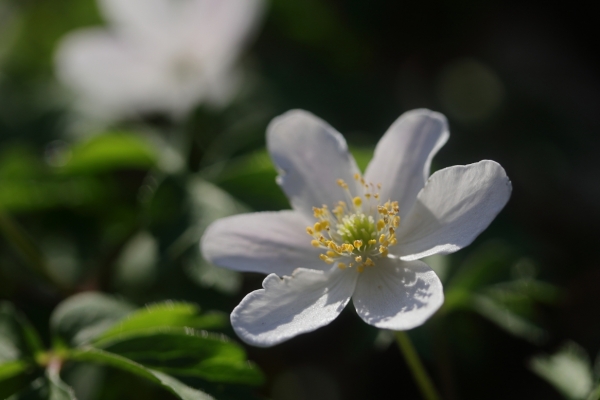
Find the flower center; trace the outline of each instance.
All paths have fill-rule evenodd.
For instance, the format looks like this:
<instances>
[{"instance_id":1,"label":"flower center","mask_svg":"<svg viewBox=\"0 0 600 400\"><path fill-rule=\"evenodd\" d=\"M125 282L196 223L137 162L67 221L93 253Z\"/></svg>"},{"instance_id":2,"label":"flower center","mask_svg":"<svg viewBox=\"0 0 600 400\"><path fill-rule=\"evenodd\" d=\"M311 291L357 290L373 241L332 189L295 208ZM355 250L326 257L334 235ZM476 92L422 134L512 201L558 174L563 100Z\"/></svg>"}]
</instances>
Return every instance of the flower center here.
<instances>
[{"instance_id":1,"label":"flower center","mask_svg":"<svg viewBox=\"0 0 600 400\"><path fill-rule=\"evenodd\" d=\"M336 183L344 189L347 195L346 201L339 201L335 208L330 211L327 205L312 208L317 221L314 226L306 228L307 233L313 237L311 244L315 247L325 250L320 257L324 262L330 264L337 262L338 268L343 269L355 267L358 272L363 272L365 268L375 266L377 258L386 257L388 253L388 247L397 244L395 229L400 225L398 202L387 201L381 205L379 193L381 186L366 182L358 173L354 177L362 191L360 196L352 197L347 183L340 179Z\"/></svg>"}]
</instances>

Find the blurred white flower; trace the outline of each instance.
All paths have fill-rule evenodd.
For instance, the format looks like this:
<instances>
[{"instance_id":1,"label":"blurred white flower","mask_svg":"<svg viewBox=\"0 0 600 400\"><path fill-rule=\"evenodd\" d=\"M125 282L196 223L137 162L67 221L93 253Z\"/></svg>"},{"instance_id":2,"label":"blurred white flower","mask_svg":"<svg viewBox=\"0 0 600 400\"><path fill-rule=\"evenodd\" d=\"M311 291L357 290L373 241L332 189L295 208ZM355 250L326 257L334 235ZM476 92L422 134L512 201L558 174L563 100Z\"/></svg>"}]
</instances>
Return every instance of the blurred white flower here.
<instances>
[{"instance_id":1,"label":"blurred white flower","mask_svg":"<svg viewBox=\"0 0 600 400\"><path fill-rule=\"evenodd\" d=\"M218 220L207 229L201 243L203 254L210 262L236 270L270 273L263 282L263 289L252 292L235 308L231 316L232 325L243 341L258 346L270 346L325 325L336 318L352 297L358 315L366 322L383 329L406 330L423 324L442 304L444 298L442 284L432 269L418 259L435 254L448 254L467 246L488 226L510 197L511 185L502 167L494 161L485 160L474 164L445 168L429 176L431 159L449 138L446 119L440 114L426 110L416 110L403 114L381 139L363 178L342 136L322 120L305 111L291 111L273 120L268 129L267 138L269 151L280 173L278 182L290 200L293 210L238 215Z\"/></svg>"},{"instance_id":2,"label":"blurred white flower","mask_svg":"<svg viewBox=\"0 0 600 400\"><path fill-rule=\"evenodd\" d=\"M109 23L108 28L86 28L69 33L60 43L55 56L56 73L59 79L77 94L82 102L78 105L98 116L109 117L120 117L142 112L166 112L176 117L183 115L197 104L206 103L217 106L226 103L235 92L240 80L236 68L236 62L244 45L260 18L264 7L264 0L98 0L101 12Z\"/></svg>"}]
</instances>

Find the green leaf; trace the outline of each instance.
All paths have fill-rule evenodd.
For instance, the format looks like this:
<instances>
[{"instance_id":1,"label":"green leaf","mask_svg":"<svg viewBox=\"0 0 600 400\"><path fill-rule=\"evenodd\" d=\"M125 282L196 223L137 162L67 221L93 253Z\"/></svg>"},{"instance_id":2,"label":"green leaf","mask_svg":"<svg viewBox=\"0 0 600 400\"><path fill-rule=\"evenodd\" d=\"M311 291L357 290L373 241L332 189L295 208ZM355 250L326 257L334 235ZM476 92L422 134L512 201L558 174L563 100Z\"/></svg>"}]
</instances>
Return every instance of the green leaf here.
<instances>
[{"instance_id":1,"label":"green leaf","mask_svg":"<svg viewBox=\"0 0 600 400\"><path fill-rule=\"evenodd\" d=\"M114 367L132 373L149 380L161 386L184 400L214 400L212 396L190 387L170 376L161 372L153 370L126 358L115 354L98 349L92 348L74 350L71 354L71 359L76 361L91 362Z\"/></svg>"},{"instance_id":2,"label":"green leaf","mask_svg":"<svg viewBox=\"0 0 600 400\"><path fill-rule=\"evenodd\" d=\"M101 202L106 196L106 189L92 177L71 177L59 176L50 169L32 149L15 145L10 145L0 151L0 179L2 186L0 193L0 209L16 212L45 209L62 205L68 206L79 205L86 203Z\"/></svg>"},{"instance_id":3,"label":"green leaf","mask_svg":"<svg viewBox=\"0 0 600 400\"><path fill-rule=\"evenodd\" d=\"M573 342L569 342L562 347L558 352L551 356L545 355L540 355L533 358L530 363L530 368L537 374L549 382L560 392L569 399L578 400L586 399L590 395L593 387L593 380L592 367L589 358L583 349Z\"/></svg>"},{"instance_id":4,"label":"green leaf","mask_svg":"<svg viewBox=\"0 0 600 400\"><path fill-rule=\"evenodd\" d=\"M0 364L0 398L4 399L24 388L35 376L33 373L34 367L21 359Z\"/></svg>"},{"instance_id":5,"label":"green leaf","mask_svg":"<svg viewBox=\"0 0 600 400\"><path fill-rule=\"evenodd\" d=\"M196 376L212 381L252 384L262 384L264 377L258 368L246 361L246 354L242 347L223 336L186 328L160 328L155 330L135 331L95 344L109 351L126 357L153 368L177 375Z\"/></svg>"},{"instance_id":6,"label":"green leaf","mask_svg":"<svg viewBox=\"0 0 600 400\"><path fill-rule=\"evenodd\" d=\"M229 161L213 182L238 199L251 206L253 209L261 211L263 210L289 208L289 202L276 182L277 172L267 152L263 150Z\"/></svg>"},{"instance_id":7,"label":"green leaf","mask_svg":"<svg viewBox=\"0 0 600 400\"><path fill-rule=\"evenodd\" d=\"M484 294L472 295L470 304L474 311L493 322L498 326L511 334L522 338L537 344L544 342L547 338L547 332L543 329L537 326L532 322L516 313L508 307L489 296Z\"/></svg>"},{"instance_id":8,"label":"green leaf","mask_svg":"<svg viewBox=\"0 0 600 400\"><path fill-rule=\"evenodd\" d=\"M124 317L133 311L134 307L125 302L99 293L92 292L88 292L70 297L57 306L51 317L50 322L53 333L65 341L74 345L79 345L90 341L102 333Z\"/></svg>"},{"instance_id":9,"label":"green leaf","mask_svg":"<svg viewBox=\"0 0 600 400\"><path fill-rule=\"evenodd\" d=\"M360 170L364 173L369 163L373 157L374 152L374 148L352 147L351 146L350 150Z\"/></svg>"},{"instance_id":10,"label":"green leaf","mask_svg":"<svg viewBox=\"0 0 600 400\"><path fill-rule=\"evenodd\" d=\"M13 307L11 303L5 302L0 302L0 362L14 360L25 357L34 358L37 353L44 350L42 343L37 333L26 318Z\"/></svg>"},{"instance_id":11,"label":"green leaf","mask_svg":"<svg viewBox=\"0 0 600 400\"><path fill-rule=\"evenodd\" d=\"M491 283L496 279L504 272L508 270L514 260L514 254L511 248L502 242L496 241L490 241L480 246L474 251L469 256L463 263L460 268L447 284L448 291L453 290L459 290L470 291Z\"/></svg>"},{"instance_id":12,"label":"green leaf","mask_svg":"<svg viewBox=\"0 0 600 400\"><path fill-rule=\"evenodd\" d=\"M165 302L146 306L146 308L135 311L96 338L96 342L100 342L110 340L125 335L125 336L160 327L187 327L201 329L210 329L221 328L226 325L227 321L225 315L218 313L203 315L198 315L200 311L199 307L191 303L175 302Z\"/></svg>"},{"instance_id":13,"label":"green leaf","mask_svg":"<svg viewBox=\"0 0 600 400\"><path fill-rule=\"evenodd\" d=\"M121 132L115 133L107 133L96 136L83 143L73 146L65 164L64 165L62 171L66 173L96 173L125 168L138 168L147 169L152 167L156 164L157 156L155 149L147 142L143 140L138 136L132 134Z\"/></svg>"},{"instance_id":14,"label":"green leaf","mask_svg":"<svg viewBox=\"0 0 600 400\"><path fill-rule=\"evenodd\" d=\"M53 368L52 365L46 370L46 376L48 380L50 389L50 393L49 400L77 400L74 393L73 389L64 383L61 379L57 368Z\"/></svg>"},{"instance_id":15,"label":"green leaf","mask_svg":"<svg viewBox=\"0 0 600 400\"><path fill-rule=\"evenodd\" d=\"M452 309L469 306L472 293L485 286L496 281L504 274L508 271L514 259L514 255L512 249L502 242L494 241L490 241L480 246L474 251L470 255L462 264L455 274L449 280L445 285L445 302L443 309L447 312Z\"/></svg>"},{"instance_id":16,"label":"green leaf","mask_svg":"<svg viewBox=\"0 0 600 400\"><path fill-rule=\"evenodd\" d=\"M600 384L595 387L587 398L587 400L600 400Z\"/></svg>"}]
</instances>

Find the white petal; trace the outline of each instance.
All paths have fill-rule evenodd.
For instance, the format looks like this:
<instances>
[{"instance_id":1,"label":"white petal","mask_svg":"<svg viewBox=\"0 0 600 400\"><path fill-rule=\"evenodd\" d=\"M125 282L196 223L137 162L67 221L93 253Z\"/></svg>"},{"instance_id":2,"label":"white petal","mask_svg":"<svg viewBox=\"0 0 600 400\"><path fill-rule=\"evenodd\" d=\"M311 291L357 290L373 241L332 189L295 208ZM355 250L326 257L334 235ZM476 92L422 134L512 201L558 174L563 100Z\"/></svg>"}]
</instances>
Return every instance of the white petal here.
<instances>
[{"instance_id":1,"label":"white petal","mask_svg":"<svg viewBox=\"0 0 600 400\"><path fill-rule=\"evenodd\" d=\"M184 1L162 0L100 0L100 6L107 19L121 32L130 37L153 43L156 49L169 48L199 53L205 59L216 60L220 64L226 63L237 57L241 47L259 20L264 8L264 0L188 0Z\"/></svg>"},{"instance_id":2,"label":"white petal","mask_svg":"<svg viewBox=\"0 0 600 400\"><path fill-rule=\"evenodd\" d=\"M423 188L428 177L432 158L448 139L449 135L447 120L442 114L424 109L419 109L404 113L394 122L379 142L375 150L374 156L365 173L365 179L369 182L383 184L379 194L383 200L399 201L400 216L404 217L414 203L419 192Z\"/></svg>"},{"instance_id":3,"label":"white petal","mask_svg":"<svg viewBox=\"0 0 600 400\"><path fill-rule=\"evenodd\" d=\"M187 5L188 1L182 2L174 2L171 0L99 0L99 6L106 19L114 26L124 33L140 38L155 39L159 38L160 33L165 33L168 28L175 27L175 22L180 21L186 10L189 6Z\"/></svg>"},{"instance_id":4,"label":"white petal","mask_svg":"<svg viewBox=\"0 0 600 400\"><path fill-rule=\"evenodd\" d=\"M446 254L454 252L470 244L487 227L506 204L511 194L511 184L504 170L497 162L487 160L465 166L454 166L438 171L431 176L424 189L419 193L417 201L397 231L398 246L390 248L390 252L399 256L404 260L414 260L434 254Z\"/></svg>"},{"instance_id":5,"label":"white petal","mask_svg":"<svg viewBox=\"0 0 600 400\"><path fill-rule=\"evenodd\" d=\"M240 338L248 344L263 347L272 346L287 340L299 334L312 331L329 323L336 318L347 304L355 288L357 274L353 271L343 271L334 266L328 272L302 269L296 270L292 276L281 279L274 274L267 276L263 282L264 289L258 290L248 294L232 312L231 317L232 326Z\"/></svg>"},{"instance_id":6,"label":"white petal","mask_svg":"<svg viewBox=\"0 0 600 400\"><path fill-rule=\"evenodd\" d=\"M369 324L379 328L395 330L408 330L423 324L430 317L434 314L443 303L444 299L442 284L431 268L421 261L406 262L396 259L387 258L376 262L374 267L366 269L359 277L353 297L353 302L357 312L362 319Z\"/></svg>"},{"instance_id":7,"label":"white petal","mask_svg":"<svg viewBox=\"0 0 600 400\"><path fill-rule=\"evenodd\" d=\"M354 159L348 150L345 140L341 135L325 122L312 114L301 110L292 110L274 119L270 124L267 131L267 144L272 158L280 173L278 181L295 209L304 213L308 216L313 216L312 207L326 205L331 206L348 197L343 189L336 184L337 179L344 179L348 184L351 191L355 194L355 182L353 178L354 174L359 172Z\"/></svg>"},{"instance_id":8,"label":"white petal","mask_svg":"<svg viewBox=\"0 0 600 400\"><path fill-rule=\"evenodd\" d=\"M56 71L59 79L72 89L91 105L97 106L108 113L115 113L126 114L132 111L132 105L151 108L155 99L161 95L159 84L161 82L160 71L155 68L155 61L149 53L140 52L138 48L130 43L98 29L87 29L74 32L63 39L56 54Z\"/></svg>"},{"instance_id":9,"label":"white petal","mask_svg":"<svg viewBox=\"0 0 600 400\"><path fill-rule=\"evenodd\" d=\"M318 258L321 251L310 245L312 239L306 232L306 228L309 224L301 214L293 211L280 211L237 215L221 219L210 225L203 235L201 242L201 250L205 258L213 264L239 271L266 273L275 273L281 276L290 275L297 267L322 270L328 266Z\"/></svg>"}]
</instances>

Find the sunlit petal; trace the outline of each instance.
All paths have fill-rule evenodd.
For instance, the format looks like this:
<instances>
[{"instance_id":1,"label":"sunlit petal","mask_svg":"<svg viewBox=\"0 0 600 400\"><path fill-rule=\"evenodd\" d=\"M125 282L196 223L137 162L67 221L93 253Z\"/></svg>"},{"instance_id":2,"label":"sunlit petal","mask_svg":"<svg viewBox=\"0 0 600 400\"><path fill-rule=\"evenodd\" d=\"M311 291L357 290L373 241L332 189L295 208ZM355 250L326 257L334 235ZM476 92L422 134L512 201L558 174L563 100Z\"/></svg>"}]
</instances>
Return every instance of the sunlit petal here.
<instances>
[{"instance_id":1,"label":"sunlit petal","mask_svg":"<svg viewBox=\"0 0 600 400\"><path fill-rule=\"evenodd\" d=\"M320 271L301 269L296 270L292 276L281 279L274 274L267 276L262 284L264 288L248 294L234 310L231 315L232 326L240 338L250 344L262 347L272 346L289 339L299 334L312 331L329 323L337 317L349 301L355 287L357 274L339 270L336 266L328 271Z\"/></svg>"},{"instance_id":2,"label":"sunlit petal","mask_svg":"<svg viewBox=\"0 0 600 400\"><path fill-rule=\"evenodd\" d=\"M404 217L413 205L419 192L423 188L428 177L432 158L448 139L449 133L446 119L442 114L424 109L419 109L404 113L396 120L384 135L377 145L374 156L367 169L365 175L366 181L383 184L380 193L381 199L399 201L400 216Z\"/></svg>"},{"instance_id":3,"label":"sunlit petal","mask_svg":"<svg viewBox=\"0 0 600 400\"><path fill-rule=\"evenodd\" d=\"M343 188L336 184L337 179L343 179L349 186L350 192L355 192L353 175L359 172L353 157L349 152L345 140L341 135L325 122L312 114L302 110L292 110L274 119L268 127L267 138L268 149L275 164L279 171L278 182L290 200L293 207L308 216L313 216L312 207L326 205L331 206L348 197Z\"/></svg>"},{"instance_id":4,"label":"sunlit petal","mask_svg":"<svg viewBox=\"0 0 600 400\"><path fill-rule=\"evenodd\" d=\"M388 259L379 261L375 267L367 268L359 277L353 297L353 302L360 317L369 324L379 328L397 330L406 330L414 328L422 324L437 311L444 301L444 297L442 285L439 279L432 269L424 263L419 261L406 262L396 259Z\"/></svg>"},{"instance_id":5,"label":"sunlit petal","mask_svg":"<svg viewBox=\"0 0 600 400\"><path fill-rule=\"evenodd\" d=\"M211 225L204 234L201 243L202 255L212 263L238 271L258 272L267 274L274 273L280 276L289 275L297 268L304 268L324 270L327 266L319 258L320 251L310 245L311 239L306 232L307 221L301 214L291 211L280 211L237 215L221 219Z\"/></svg>"},{"instance_id":6,"label":"sunlit petal","mask_svg":"<svg viewBox=\"0 0 600 400\"><path fill-rule=\"evenodd\" d=\"M397 236L399 244L392 252L406 260L413 260L434 254L446 254L454 252L470 244L492 221L508 201L512 190L511 183L502 167L494 161L484 160L477 163L464 166L453 166L434 173L418 196L417 201L398 229Z\"/></svg>"}]
</instances>

